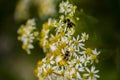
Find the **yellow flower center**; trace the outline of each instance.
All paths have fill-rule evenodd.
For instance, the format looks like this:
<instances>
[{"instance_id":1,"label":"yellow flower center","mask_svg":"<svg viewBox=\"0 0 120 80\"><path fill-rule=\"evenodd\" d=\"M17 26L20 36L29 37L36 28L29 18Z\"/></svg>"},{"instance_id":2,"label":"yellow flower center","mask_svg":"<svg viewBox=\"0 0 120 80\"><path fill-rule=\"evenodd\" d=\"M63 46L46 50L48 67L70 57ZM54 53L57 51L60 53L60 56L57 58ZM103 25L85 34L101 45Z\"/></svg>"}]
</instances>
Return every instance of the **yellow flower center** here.
<instances>
[{"instance_id":1,"label":"yellow flower center","mask_svg":"<svg viewBox=\"0 0 120 80\"><path fill-rule=\"evenodd\" d=\"M58 21L56 24L57 27L61 26L61 25Z\"/></svg>"},{"instance_id":2,"label":"yellow flower center","mask_svg":"<svg viewBox=\"0 0 120 80\"><path fill-rule=\"evenodd\" d=\"M50 62L49 58L48 60L47 58L46 63L49 64Z\"/></svg>"},{"instance_id":3,"label":"yellow flower center","mask_svg":"<svg viewBox=\"0 0 120 80\"><path fill-rule=\"evenodd\" d=\"M50 44L47 42L45 46L46 49L48 50L50 48Z\"/></svg>"},{"instance_id":4,"label":"yellow flower center","mask_svg":"<svg viewBox=\"0 0 120 80\"><path fill-rule=\"evenodd\" d=\"M55 36L51 39L51 43L54 43L58 41L59 37L60 36L55 35L57 36Z\"/></svg>"},{"instance_id":5,"label":"yellow flower center","mask_svg":"<svg viewBox=\"0 0 120 80\"><path fill-rule=\"evenodd\" d=\"M60 37L62 37L66 34L63 32L62 32L60 33Z\"/></svg>"},{"instance_id":6,"label":"yellow flower center","mask_svg":"<svg viewBox=\"0 0 120 80\"><path fill-rule=\"evenodd\" d=\"M25 51L26 50L28 49L28 42L27 44L23 44L22 47Z\"/></svg>"},{"instance_id":7,"label":"yellow flower center","mask_svg":"<svg viewBox=\"0 0 120 80\"><path fill-rule=\"evenodd\" d=\"M44 77L48 75L47 71L44 71L44 73L43 71L41 75Z\"/></svg>"},{"instance_id":8,"label":"yellow flower center","mask_svg":"<svg viewBox=\"0 0 120 80\"><path fill-rule=\"evenodd\" d=\"M23 24L21 27L22 28L20 28L18 33L21 35L25 33Z\"/></svg>"},{"instance_id":9,"label":"yellow flower center","mask_svg":"<svg viewBox=\"0 0 120 80\"><path fill-rule=\"evenodd\" d=\"M43 29L48 30L49 28L48 23L47 22L43 24Z\"/></svg>"},{"instance_id":10,"label":"yellow flower center","mask_svg":"<svg viewBox=\"0 0 120 80\"><path fill-rule=\"evenodd\" d=\"M37 64L39 68L41 65L42 67L43 63L42 61L38 61L38 63Z\"/></svg>"},{"instance_id":11,"label":"yellow flower center","mask_svg":"<svg viewBox=\"0 0 120 80\"><path fill-rule=\"evenodd\" d=\"M45 38L41 38L39 44L42 48L43 47L44 39Z\"/></svg>"},{"instance_id":12,"label":"yellow flower center","mask_svg":"<svg viewBox=\"0 0 120 80\"><path fill-rule=\"evenodd\" d=\"M61 54L61 53L60 49L57 49L53 52L52 52L54 56L57 56Z\"/></svg>"},{"instance_id":13,"label":"yellow flower center","mask_svg":"<svg viewBox=\"0 0 120 80\"><path fill-rule=\"evenodd\" d=\"M53 72L51 68L49 68L45 71L41 73L43 74L40 74L44 77L48 76L49 75L53 73L51 72Z\"/></svg>"},{"instance_id":14,"label":"yellow flower center","mask_svg":"<svg viewBox=\"0 0 120 80\"><path fill-rule=\"evenodd\" d=\"M48 68L47 70L47 74L52 74L52 72L53 72L51 68Z\"/></svg>"},{"instance_id":15,"label":"yellow flower center","mask_svg":"<svg viewBox=\"0 0 120 80\"><path fill-rule=\"evenodd\" d=\"M72 53L76 50L73 48L72 48L70 49L70 53Z\"/></svg>"},{"instance_id":16,"label":"yellow flower center","mask_svg":"<svg viewBox=\"0 0 120 80\"><path fill-rule=\"evenodd\" d=\"M38 69L36 68L35 67L34 72L34 73L36 77L38 73Z\"/></svg>"},{"instance_id":17,"label":"yellow flower center","mask_svg":"<svg viewBox=\"0 0 120 80\"><path fill-rule=\"evenodd\" d=\"M92 76L95 74L93 72L89 72L89 75Z\"/></svg>"},{"instance_id":18,"label":"yellow flower center","mask_svg":"<svg viewBox=\"0 0 120 80\"><path fill-rule=\"evenodd\" d=\"M92 52L93 51L89 48L86 49L86 54L91 54Z\"/></svg>"},{"instance_id":19,"label":"yellow flower center","mask_svg":"<svg viewBox=\"0 0 120 80\"><path fill-rule=\"evenodd\" d=\"M45 30L41 30L41 36L43 39L46 35L46 34Z\"/></svg>"},{"instance_id":20,"label":"yellow flower center","mask_svg":"<svg viewBox=\"0 0 120 80\"><path fill-rule=\"evenodd\" d=\"M97 59L97 55L93 54L92 57L93 60L96 60Z\"/></svg>"},{"instance_id":21,"label":"yellow flower center","mask_svg":"<svg viewBox=\"0 0 120 80\"><path fill-rule=\"evenodd\" d=\"M74 41L74 45L78 45L80 43L77 41L78 40Z\"/></svg>"},{"instance_id":22,"label":"yellow flower center","mask_svg":"<svg viewBox=\"0 0 120 80\"><path fill-rule=\"evenodd\" d=\"M46 57L49 58L49 57L53 55L51 54L53 53L50 52L46 53Z\"/></svg>"},{"instance_id":23,"label":"yellow flower center","mask_svg":"<svg viewBox=\"0 0 120 80\"><path fill-rule=\"evenodd\" d=\"M81 60L77 60L76 63L77 64L78 63L79 65L80 61Z\"/></svg>"},{"instance_id":24,"label":"yellow flower center","mask_svg":"<svg viewBox=\"0 0 120 80\"><path fill-rule=\"evenodd\" d=\"M76 74L75 71L72 75L73 78L76 78Z\"/></svg>"},{"instance_id":25,"label":"yellow flower center","mask_svg":"<svg viewBox=\"0 0 120 80\"><path fill-rule=\"evenodd\" d=\"M64 48L64 46L65 48L67 44L64 42L60 42L60 45L57 47L60 49Z\"/></svg>"},{"instance_id":26,"label":"yellow flower center","mask_svg":"<svg viewBox=\"0 0 120 80\"><path fill-rule=\"evenodd\" d=\"M86 36L82 36L82 38L84 41L88 39L88 37Z\"/></svg>"},{"instance_id":27,"label":"yellow flower center","mask_svg":"<svg viewBox=\"0 0 120 80\"><path fill-rule=\"evenodd\" d=\"M59 63L61 67L62 66L66 64L66 61L65 60L61 60Z\"/></svg>"},{"instance_id":28,"label":"yellow flower center","mask_svg":"<svg viewBox=\"0 0 120 80\"><path fill-rule=\"evenodd\" d=\"M64 71L62 71L61 74L61 76L64 76Z\"/></svg>"}]
</instances>

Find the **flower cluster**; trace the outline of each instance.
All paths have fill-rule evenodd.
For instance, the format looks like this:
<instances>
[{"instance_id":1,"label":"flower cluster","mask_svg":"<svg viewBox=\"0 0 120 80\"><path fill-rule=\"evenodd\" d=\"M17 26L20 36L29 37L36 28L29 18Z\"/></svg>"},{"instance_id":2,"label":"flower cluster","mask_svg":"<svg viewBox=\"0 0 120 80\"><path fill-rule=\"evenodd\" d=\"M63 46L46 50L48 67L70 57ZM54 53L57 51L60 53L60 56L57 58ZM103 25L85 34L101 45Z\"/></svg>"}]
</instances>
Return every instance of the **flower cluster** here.
<instances>
[{"instance_id":1,"label":"flower cluster","mask_svg":"<svg viewBox=\"0 0 120 80\"><path fill-rule=\"evenodd\" d=\"M33 49L34 48L33 43L33 42L38 35L38 31L37 33L36 28L35 20L33 19L31 19L27 21L26 25L21 25L21 26L18 30L18 35L19 33L18 40L19 40L23 42L22 48L26 51L27 51L28 54L30 54L30 49Z\"/></svg>"},{"instance_id":2,"label":"flower cluster","mask_svg":"<svg viewBox=\"0 0 120 80\"><path fill-rule=\"evenodd\" d=\"M73 36L75 32L75 27L77 26L74 19L75 9L76 11L76 6L73 5L68 2L70 1L68 1L60 3L60 11L58 11L62 14L59 19L55 20L56 19L49 19L48 22L44 23L41 31L40 42L39 44L43 49L46 54L45 58L41 59L43 60L38 61L37 68L35 69L35 73L39 80L97 80L98 77L99 79L99 75L96 74L100 71L95 69L94 63L97 63L98 61L98 55L101 53L95 48L96 49L86 48L85 45L84 41L88 40L89 36L89 35L85 33L85 32L81 34L81 36L77 35L79 36L75 37Z\"/></svg>"},{"instance_id":3,"label":"flower cluster","mask_svg":"<svg viewBox=\"0 0 120 80\"><path fill-rule=\"evenodd\" d=\"M77 7L72 5L71 3L70 5L68 0L67 2L63 2L59 5L60 9L59 12L61 13L65 13L65 15L68 15L73 16Z\"/></svg>"},{"instance_id":4,"label":"flower cluster","mask_svg":"<svg viewBox=\"0 0 120 80\"><path fill-rule=\"evenodd\" d=\"M51 16L53 16L56 12L55 7L55 3L54 5L55 1L56 0L35 0L35 5L39 6L38 7L38 15L42 18L46 17ZM47 12L46 13L46 11L47 11ZM44 16L45 17L43 17L43 16Z\"/></svg>"},{"instance_id":5,"label":"flower cluster","mask_svg":"<svg viewBox=\"0 0 120 80\"><path fill-rule=\"evenodd\" d=\"M30 15L29 10L29 8L31 4L30 5L31 1L32 0L19 0L16 6L15 13L14 17L15 15L15 19L19 21L20 20L24 20L28 19Z\"/></svg>"},{"instance_id":6,"label":"flower cluster","mask_svg":"<svg viewBox=\"0 0 120 80\"><path fill-rule=\"evenodd\" d=\"M36 70L35 68L35 73L39 80L97 80L98 77L99 79L99 75L97 74L99 71L100 70L96 70L95 63L98 63L98 56L100 53L101 52L96 50L98 49L92 49L88 47L86 49L85 44L86 40L88 40L89 36L89 35L84 32L85 33L81 33L81 37L80 35L77 35L75 38L74 35L76 26L77 26L74 14L77 7L69 3L69 1L68 0L65 2L63 1L59 6L60 8L59 13L61 13L60 17L57 19L49 19L48 22L44 23L41 31L39 36L39 32L36 29L36 27L35 20L33 19L28 20L26 24L21 26L19 30L18 31L19 37L18 35L18 40L22 41L23 44L22 47L29 55L31 51L30 50L34 48L33 44L35 40L39 40L39 44L43 49L44 53L46 53L46 57L39 61L38 62ZM76 19L79 20L79 18Z\"/></svg>"},{"instance_id":7,"label":"flower cluster","mask_svg":"<svg viewBox=\"0 0 120 80\"><path fill-rule=\"evenodd\" d=\"M43 19L47 17L52 16L56 13L55 6L55 4L54 3L58 1L54 0L19 0L16 6L15 12L15 16L14 14L16 20L18 21L25 20L29 18L31 16L30 11L31 6L37 8L37 11L36 12L38 13L38 17L39 15L41 19ZM42 17L43 16L45 17Z\"/></svg>"}]
</instances>

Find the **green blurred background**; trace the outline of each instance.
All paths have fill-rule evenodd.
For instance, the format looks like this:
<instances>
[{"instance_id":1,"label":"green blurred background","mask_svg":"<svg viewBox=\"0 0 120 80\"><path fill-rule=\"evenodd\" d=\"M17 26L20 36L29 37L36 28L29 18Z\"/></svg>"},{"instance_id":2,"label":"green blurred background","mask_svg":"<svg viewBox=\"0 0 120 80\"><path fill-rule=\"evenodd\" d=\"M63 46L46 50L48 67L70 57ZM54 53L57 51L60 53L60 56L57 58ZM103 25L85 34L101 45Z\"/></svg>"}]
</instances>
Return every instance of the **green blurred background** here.
<instances>
[{"instance_id":1,"label":"green blurred background","mask_svg":"<svg viewBox=\"0 0 120 80\"><path fill-rule=\"evenodd\" d=\"M86 44L90 47L94 48L96 47L101 53L99 57L99 64L97 64L97 68L100 69L100 79L98 80L120 80L120 19L120 0L70 0L71 3L77 5L77 7L76 16L80 17L80 21L76 22L78 25L77 27L76 34L80 33L85 31L86 32L90 35L90 37ZM42 58L44 57L44 55L41 48L37 47L32 53L31 55L27 55L21 48L21 42L17 41L17 30L20 26L22 24L26 22L26 20L20 21L16 21L14 17L15 10L18 0L0 0L0 80L36 80L36 78L34 75L33 71L36 66L37 61ZM30 18L35 17L37 20L38 25L42 25L41 23L47 20L47 19L42 20L37 17L36 12L32 12ZM60 0L57 1L59 2L55 4L59 4ZM83 9L83 12L80 10ZM33 11L35 11L33 7Z\"/></svg>"}]
</instances>

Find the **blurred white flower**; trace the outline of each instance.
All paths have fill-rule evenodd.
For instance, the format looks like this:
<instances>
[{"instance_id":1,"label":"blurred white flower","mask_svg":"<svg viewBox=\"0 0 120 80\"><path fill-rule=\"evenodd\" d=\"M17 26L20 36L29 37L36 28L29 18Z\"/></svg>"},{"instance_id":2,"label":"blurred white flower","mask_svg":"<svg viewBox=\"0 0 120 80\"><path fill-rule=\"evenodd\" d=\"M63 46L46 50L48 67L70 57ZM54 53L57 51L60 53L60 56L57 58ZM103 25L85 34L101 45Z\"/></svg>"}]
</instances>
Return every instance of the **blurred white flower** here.
<instances>
[{"instance_id":1,"label":"blurred white flower","mask_svg":"<svg viewBox=\"0 0 120 80\"><path fill-rule=\"evenodd\" d=\"M34 48L33 43L34 39L37 37L38 33L36 30L36 29L35 25L36 27L35 20L33 19L31 19L27 21L26 25L22 25L18 30L18 35L19 33L18 40L22 41L23 44L22 47L25 51L27 51L28 54L30 54L30 49L33 49ZM36 33L36 35L33 34Z\"/></svg>"},{"instance_id":2,"label":"blurred white flower","mask_svg":"<svg viewBox=\"0 0 120 80\"><path fill-rule=\"evenodd\" d=\"M33 0L19 0L16 6L15 12L15 16L14 14L16 20L18 20L19 21L28 19L30 15L29 10L29 6L30 8L31 2Z\"/></svg>"},{"instance_id":3,"label":"blurred white flower","mask_svg":"<svg viewBox=\"0 0 120 80\"><path fill-rule=\"evenodd\" d=\"M81 38L84 43L87 39L88 41L89 35L84 32L84 34L83 32Z\"/></svg>"}]
</instances>

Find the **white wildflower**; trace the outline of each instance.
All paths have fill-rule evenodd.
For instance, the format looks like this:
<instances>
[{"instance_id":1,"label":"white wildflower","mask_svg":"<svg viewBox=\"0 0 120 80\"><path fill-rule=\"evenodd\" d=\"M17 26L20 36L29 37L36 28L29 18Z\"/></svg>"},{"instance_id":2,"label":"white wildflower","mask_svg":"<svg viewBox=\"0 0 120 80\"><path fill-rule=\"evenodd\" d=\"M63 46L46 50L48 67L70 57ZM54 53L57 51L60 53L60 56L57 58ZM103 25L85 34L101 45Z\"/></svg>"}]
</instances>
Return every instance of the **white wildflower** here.
<instances>
[{"instance_id":1,"label":"white wildflower","mask_svg":"<svg viewBox=\"0 0 120 80\"><path fill-rule=\"evenodd\" d=\"M84 32L84 34L83 32L81 38L84 43L87 39L88 41L89 35Z\"/></svg>"},{"instance_id":2,"label":"white wildflower","mask_svg":"<svg viewBox=\"0 0 120 80\"><path fill-rule=\"evenodd\" d=\"M34 47L32 44L34 40L37 36L38 35L34 36L34 32L38 33L38 32L34 30L36 29L35 26L36 26L35 21L34 19L31 19L27 21L26 25L23 25L19 28L18 33L19 34L18 39L19 40L23 42L22 48L26 51L27 51L28 54L30 54L30 49L33 49Z\"/></svg>"},{"instance_id":3,"label":"white wildflower","mask_svg":"<svg viewBox=\"0 0 120 80\"><path fill-rule=\"evenodd\" d=\"M98 77L99 79L99 75L96 74L100 71L99 70L95 70L95 67L93 66L90 68L92 69L86 68L86 71L89 72L83 75L89 78L86 79L89 80L97 80Z\"/></svg>"}]
</instances>

